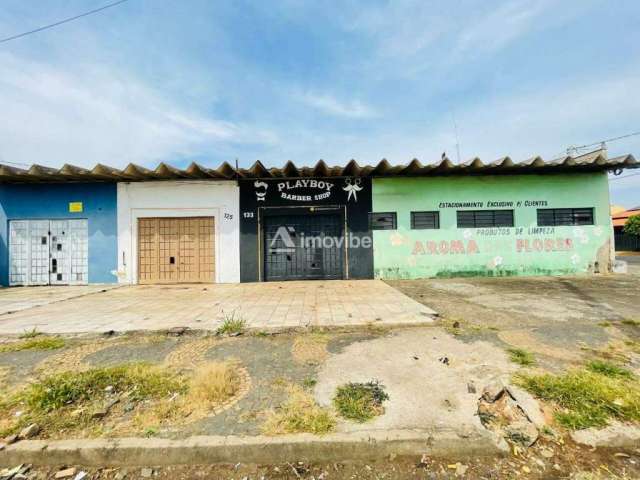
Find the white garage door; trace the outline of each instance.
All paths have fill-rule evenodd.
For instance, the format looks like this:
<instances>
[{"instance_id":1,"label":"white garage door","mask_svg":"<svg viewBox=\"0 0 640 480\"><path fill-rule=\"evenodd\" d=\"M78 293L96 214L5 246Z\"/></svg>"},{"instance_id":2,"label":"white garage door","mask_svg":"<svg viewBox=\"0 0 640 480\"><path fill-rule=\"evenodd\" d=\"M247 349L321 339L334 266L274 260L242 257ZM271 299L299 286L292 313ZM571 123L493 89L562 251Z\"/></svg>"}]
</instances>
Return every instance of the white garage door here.
<instances>
[{"instance_id":1,"label":"white garage door","mask_svg":"<svg viewBox=\"0 0 640 480\"><path fill-rule=\"evenodd\" d=\"M88 221L84 219L74 219L70 220L14 220L9 222L9 285L57 285L86 284L88 280Z\"/></svg>"}]
</instances>

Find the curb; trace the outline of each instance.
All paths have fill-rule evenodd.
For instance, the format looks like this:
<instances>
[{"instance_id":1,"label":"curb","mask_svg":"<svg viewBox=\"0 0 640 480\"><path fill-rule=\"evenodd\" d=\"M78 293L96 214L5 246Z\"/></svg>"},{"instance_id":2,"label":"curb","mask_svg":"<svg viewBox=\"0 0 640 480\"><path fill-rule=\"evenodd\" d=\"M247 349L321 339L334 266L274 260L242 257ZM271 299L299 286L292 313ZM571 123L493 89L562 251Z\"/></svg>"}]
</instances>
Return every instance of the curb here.
<instances>
[{"instance_id":1,"label":"curb","mask_svg":"<svg viewBox=\"0 0 640 480\"><path fill-rule=\"evenodd\" d=\"M475 432L464 436L452 430L427 431L421 430L391 430L350 433L335 433L323 436L308 434L285 435L276 437L260 436L249 437L227 436L197 436L179 440L138 438L58 440L53 441L43 440L22 441L8 446L0 452L0 467L22 464L49 465L118 466L160 466L186 464L208 464L225 463L272 464L290 461L323 462L353 460L373 460L391 456L418 457L424 454L434 457L452 456L456 458L505 455L509 447L490 432Z\"/></svg>"}]
</instances>

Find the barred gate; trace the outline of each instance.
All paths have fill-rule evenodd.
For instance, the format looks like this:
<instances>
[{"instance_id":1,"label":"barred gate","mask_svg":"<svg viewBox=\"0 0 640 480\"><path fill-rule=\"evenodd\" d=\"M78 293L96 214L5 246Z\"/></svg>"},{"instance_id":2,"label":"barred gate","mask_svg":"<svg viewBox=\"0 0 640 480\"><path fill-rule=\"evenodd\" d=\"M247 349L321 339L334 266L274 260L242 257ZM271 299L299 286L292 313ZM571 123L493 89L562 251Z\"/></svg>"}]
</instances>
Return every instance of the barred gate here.
<instances>
[{"instance_id":1,"label":"barred gate","mask_svg":"<svg viewBox=\"0 0 640 480\"><path fill-rule=\"evenodd\" d=\"M631 251L640 250L640 236L623 233L618 233L616 232L614 236L615 244L615 251Z\"/></svg>"}]
</instances>

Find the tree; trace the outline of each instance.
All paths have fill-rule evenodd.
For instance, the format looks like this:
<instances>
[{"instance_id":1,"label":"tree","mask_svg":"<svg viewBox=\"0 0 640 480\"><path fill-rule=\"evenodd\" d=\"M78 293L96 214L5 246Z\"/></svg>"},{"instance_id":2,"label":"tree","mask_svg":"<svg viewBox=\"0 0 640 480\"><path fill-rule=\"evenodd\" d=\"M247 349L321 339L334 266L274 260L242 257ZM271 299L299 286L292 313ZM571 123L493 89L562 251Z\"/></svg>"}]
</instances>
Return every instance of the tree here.
<instances>
[{"instance_id":1,"label":"tree","mask_svg":"<svg viewBox=\"0 0 640 480\"><path fill-rule=\"evenodd\" d=\"M640 236L640 214L634 215L629 217L626 222L623 229L625 233L636 235Z\"/></svg>"}]
</instances>

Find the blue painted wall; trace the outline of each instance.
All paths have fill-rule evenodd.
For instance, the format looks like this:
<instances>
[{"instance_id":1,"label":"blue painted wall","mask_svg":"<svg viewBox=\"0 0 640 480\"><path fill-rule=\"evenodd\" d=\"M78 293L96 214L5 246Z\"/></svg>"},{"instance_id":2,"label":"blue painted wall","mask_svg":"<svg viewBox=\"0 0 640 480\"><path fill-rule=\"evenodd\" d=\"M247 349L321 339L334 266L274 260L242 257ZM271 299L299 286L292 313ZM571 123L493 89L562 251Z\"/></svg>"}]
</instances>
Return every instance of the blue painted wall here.
<instances>
[{"instance_id":1,"label":"blue painted wall","mask_svg":"<svg viewBox=\"0 0 640 480\"><path fill-rule=\"evenodd\" d=\"M56 184L20 185L6 184L0 185L0 285L8 285L8 236L9 220L28 219L53 219L88 218L89 238L88 250L89 256L89 283L114 283L118 280L111 272L117 270L117 187L115 183L71 184ZM69 202L83 202L83 213L69 213Z\"/></svg>"}]
</instances>

